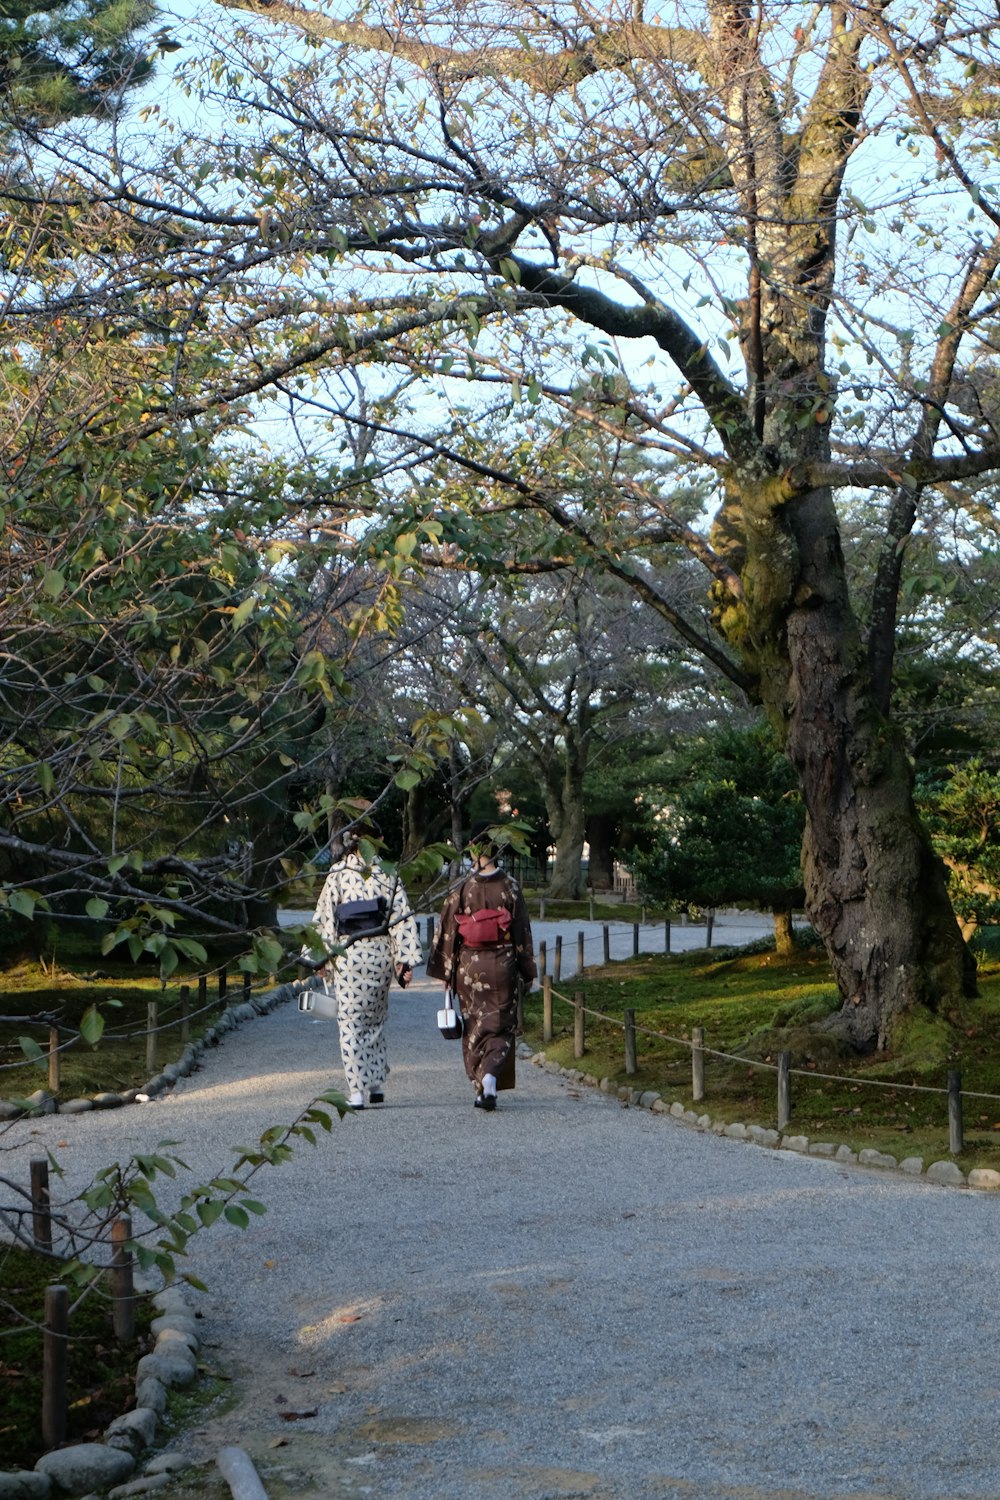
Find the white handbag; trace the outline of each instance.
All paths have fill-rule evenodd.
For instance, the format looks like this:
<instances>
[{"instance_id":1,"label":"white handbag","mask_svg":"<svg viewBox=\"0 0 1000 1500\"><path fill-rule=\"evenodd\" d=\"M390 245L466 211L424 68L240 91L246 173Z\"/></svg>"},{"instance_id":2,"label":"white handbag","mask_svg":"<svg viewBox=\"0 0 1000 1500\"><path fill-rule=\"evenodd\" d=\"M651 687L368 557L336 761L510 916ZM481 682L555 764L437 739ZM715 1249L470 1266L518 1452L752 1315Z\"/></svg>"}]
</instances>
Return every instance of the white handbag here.
<instances>
[{"instance_id":1,"label":"white handbag","mask_svg":"<svg viewBox=\"0 0 1000 1500\"><path fill-rule=\"evenodd\" d=\"M437 1025L442 1036L447 1039L457 1039L462 1038L464 1027L463 1017L458 1007L457 997L450 991L446 991L444 1008L437 1010Z\"/></svg>"},{"instance_id":2,"label":"white handbag","mask_svg":"<svg viewBox=\"0 0 1000 1500\"><path fill-rule=\"evenodd\" d=\"M301 992L298 997L298 1008L300 1013L308 1015L315 1019L337 1019L337 1004L334 981L317 976L310 981L310 988Z\"/></svg>"}]
</instances>

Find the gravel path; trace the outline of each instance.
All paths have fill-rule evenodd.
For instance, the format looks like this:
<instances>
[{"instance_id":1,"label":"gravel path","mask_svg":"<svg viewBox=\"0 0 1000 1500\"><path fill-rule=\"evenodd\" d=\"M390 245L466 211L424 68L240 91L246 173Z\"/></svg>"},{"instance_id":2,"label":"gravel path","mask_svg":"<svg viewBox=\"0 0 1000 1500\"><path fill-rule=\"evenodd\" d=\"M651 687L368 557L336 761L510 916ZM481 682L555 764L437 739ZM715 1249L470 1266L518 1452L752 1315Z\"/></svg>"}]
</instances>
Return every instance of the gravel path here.
<instances>
[{"instance_id":1,"label":"gravel path","mask_svg":"<svg viewBox=\"0 0 1000 1500\"><path fill-rule=\"evenodd\" d=\"M199 1238L192 1264L211 1286L203 1301L209 1359L235 1376L236 1407L184 1436L177 1446L208 1459L223 1442L245 1445L270 1483L326 1500L373 1496L405 1500L626 1500L799 1500L803 1497L921 1500L1000 1496L996 1287L1000 1273L1000 1199L722 1139L618 1103L520 1062L518 1087L492 1116L473 1111L456 1044L443 1042L434 1027L439 987L422 980L392 1003L388 1105L336 1123L332 1135L257 1181L270 1212L244 1232L219 1223ZM340 1081L335 1028L284 1007L231 1033L171 1095L123 1110L18 1123L1 1141L31 1156L52 1148L75 1189L100 1165L171 1138L199 1181L227 1168L227 1147L252 1142L266 1126L290 1119L308 1096Z\"/></svg>"}]
</instances>

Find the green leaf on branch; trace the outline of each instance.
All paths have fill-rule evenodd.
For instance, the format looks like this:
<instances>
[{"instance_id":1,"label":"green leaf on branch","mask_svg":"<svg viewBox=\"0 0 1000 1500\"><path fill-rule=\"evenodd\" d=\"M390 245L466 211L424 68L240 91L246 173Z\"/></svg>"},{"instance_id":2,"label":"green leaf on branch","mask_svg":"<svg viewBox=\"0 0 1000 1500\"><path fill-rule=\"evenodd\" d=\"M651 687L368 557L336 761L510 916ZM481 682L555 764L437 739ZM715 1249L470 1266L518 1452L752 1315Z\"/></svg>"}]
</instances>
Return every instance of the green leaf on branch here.
<instances>
[{"instance_id":1,"label":"green leaf on branch","mask_svg":"<svg viewBox=\"0 0 1000 1500\"><path fill-rule=\"evenodd\" d=\"M18 1040L22 1052L28 1060L34 1063L45 1063L45 1055L39 1045L32 1037L20 1036Z\"/></svg>"},{"instance_id":2,"label":"green leaf on branch","mask_svg":"<svg viewBox=\"0 0 1000 1500\"><path fill-rule=\"evenodd\" d=\"M96 1046L102 1037L105 1027L105 1021L97 1007L92 1005L84 1013L80 1022L80 1034L84 1041L92 1047Z\"/></svg>"}]
</instances>

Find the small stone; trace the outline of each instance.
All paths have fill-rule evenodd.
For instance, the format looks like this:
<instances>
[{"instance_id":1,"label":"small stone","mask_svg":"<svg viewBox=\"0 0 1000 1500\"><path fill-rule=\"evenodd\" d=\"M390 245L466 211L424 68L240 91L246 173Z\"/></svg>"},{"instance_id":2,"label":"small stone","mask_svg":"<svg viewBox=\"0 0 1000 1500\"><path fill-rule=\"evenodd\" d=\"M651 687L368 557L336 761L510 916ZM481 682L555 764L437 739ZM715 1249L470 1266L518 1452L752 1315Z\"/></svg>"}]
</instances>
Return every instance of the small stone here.
<instances>
[{"instance_id":1,"label":"small stone","mask_svg":"<svg viewBox=\"0 0 1000 1500\"><path fill-rule=\"evenodd\" d=\"M606 1077L601 1079L598 1086L601 1091L605 1093L612 1092L614 1086L611 1080Z\"/></svg>"},{"instance_id":2,"label":"small stone","mask_svg":"<svg viewBox=\"0 0 1000 1500\"><path fill-rule=\"evenodd\" d=\"M900 1161L899 1166L900 1170L909 1175L919 1176L923 1170L923 1159L918 1157L908 1157Z\"/></svg>"},{"instance_id":3,"label":"small stone","mask_svg":"<svg viewBox=\"0 0 1000 1500\"><path fill-rule=\"evenodd\" d=\"M660 1100L660 1095L657 1091L648 1090L641 1093L638 1100L639 1106L646 1109L651 1109L656 1102Z\"/></svg>"},{"instance_id":4,"label":"small stone","mask_svg":"<svg viewBox=\"0 0 1000 1500\"><path fill-rule=\"evenodd\" d=\"M684 1105L679 1101L675 1101L671 1103L669 1111L672 1117L679 1118L683 1116L684 1110Z\"/></svg>"},{"instance_id":5,"label":"small stone","mask_svg":"<svg viewBox=\"0 0 1000 1500\"><path fill-rule=\"evenodd\" d=\"M800 1153L807 1153L809 1148L809 1139L802 1135L785 1135L781 1137L781 1145L783 1149Z\"/></svg>"},{"instance_id":6,"label":"small stone","mask_svg":"<svg viewBox=\"0 0 1000 1500\"><path fill-rule=\"evenodd\" d=\"M992 1169L975 1168L968 1173L968 1185L973 1188L993 1191L1000 1190L1000 1172Z\"/></svg>"},{"instance_id":7,"label":"small stone","mask_svg":"<svg viewBox=\"0 0 1000 1500\"><path fill-rule=\"evenodd\" d=\"M151 1376L159 1380L167 1387L187 1388L195 1382L197 1371L197 1359L185 1345L173 1345L168 1354L158 1349L139 1360L136 1373L136 1386Z\"/></svg>"},{"instance_id":8,"label":"small stone","mask_svg":"<svg viewBox=\"0 0 1000 1500\"><path fill-rule=\"evenodd\" d=\"M620 1102L628 1103L630 1098L631 1090L624 1086L617 1087L617 1097Z\"/></svg>"},{"instance_id":9,"label":"small stone","mask_svg":"<svg viewBox=\"0 0 1000 1500\"><path fill-rule=\"evenodd\" d=\"M195 1318L184 1310L177 1310L163 1313L151 1321L150 1332L157 1338L171 1332L186 1339L188 1343L196 1347L200 1345L200 1332Z\"/></svg>"},{"instance_id":10,"label":"small stone","mask_svg":"<svg viewBox=\"0 0 1000 1500\"><path fill-rule=\"evenodd\" d=\"M825 1142L812 1142L809 1147L809 1152L808 1154L821 1157L832 1158L837 1148L835 1143Z\"/></svg>"},{"instance_id":11,"label":"small stone","mask_svg":"<svg viewBox=\"0 0 1000 1500\"><path fill-rule=\"evenodd\" d=\"M52 1481L47 1475L32 1471L19 1470L0 1473L0 1500L48 1500L52 1492Z\"/></svg>"},{"instance_id":12,"label":"small stone","mask_svg":"<svg viewBox=\"0 0 1000 1500\"><path fill-rule=\"evenodd\" d=\"M96 1094L93 1098L94 1107L98 1109L111 1109L123 1107L124 1100L121 1094L115 1092L107 1091Z\"/></svg>"},{"instance_id":13,"label":"small stone","mask_svg":"<svg viewBox=\"0 0 1000 1500\"><path fill-rule=\"evenodd\" d=\"M63 1115L74 1115L94 1111L94 1102L88 1098L74 1098L58 1105L58 1114Z\"/></svg>"},{"instance_id":14,"label":"small stone","mask_svg":"<svg viewBox=\"0 0 1000 1500\"><path fill-rule=\"evenodd\" d=\"M726 1125L723 1132L724 1136L731 1139L744 1140L747 1138L747 1129L744 1123L738 1122L733 1122Z\"/></svg>"},{"instance_id":15,"label":"small stone","mask_svg":"<svg viewBox=\"0 0 1000 1500\"><path fill-rule=\"evenodd\" d=\"M107 1500L128 1500L132 1497L155 1493L163 1490L172 1485L173 1476L167 1473L142 1476L123 1485L117 1486L108 1492Z\"/></svg>"},{"instance_id":16,"label":"small stone","mask_svg":"<svg viewBox=\"0 0 1000 1500\"><path fill-rule=\"evenodd\" d=\"M720 1119L711 1122L709 1127L715 1135L722 1137L724 1135L728 1122Z\"/></svg>"},{"instance_id":17,"label":"small stone","mask_svg":"<svg viewBox=\"0 0 1000 1500\"><path fill-rule=\"evenodd\" d=\"M51 1114L56 1112L57 1106L55 1098L45 1090L40 1088L27 1096L25 1102L33 1113Z\"/></svg>"},{"instance_id":18,"label":"small stone","mask_svg":"<svg viewBox=\"0 0 1000 1500\"><path fill-rule=\"evenodd\" d=\"M596 1089L599 1081L595 1075L589 1074L584 1074L582 1077L582 1082L585 1086Z\"/></svg>"},{"instance_id":19,"label":"small stone","mask_svg":"<svg viewBox=\"0 0 1000 1500\"><path fill-rule=\"evenodd\" d=\"M661 1098L657 1098L655 1102L650 1106L651 1112L659 1114L665 1114L669 1112L669 1108L665 1101Z\"/></svg>"},{"instance_id":20,"label":"small stone","mask_svg":"<svg viewBox=\"0 0 1000 1500\"><path fill-rule=\"evenodd\" d=\"M686 1124L697 1125L700 1118L694 1110L685 1109L681 1118Z\"/></svg>"},{"instance_id":21,"label":"small stone","mask_svg":"<svg viewBox=\"0 0 1000 1500\"><path fill-rule=\"evenodd\" d=\"M889 1169L894 1170L899 1166L896 1156L880 1152L872 1148L864 1148L858 1154L858 1163L863 1166Z\"/></svg>"},{"instance_id":22,"label":"small stone","mask_svg":"<svg viewBox=\"0 0 1000 1500\"><path fill-rule=\"evenodd\" d=\"M134 1471L134 1460L130 1453L101 1444L81 1444L55 1450L42 1456L35 1465L36 1471L50 1477L56 1493L79 1496L95 1490L100 1491L125 1481Z\"/></svg>"},{"instance_id":23,"label":"small stone","mask_svg":"<svg viewBox=\"0 0 1000 1500\"><path fill-rule=\"evenodd\" d=\"M952 1161L942 1160L930 1164L927 1169L926 1175L928 1179L943 1185L958 1186L965 1184L965 1177L960 1168Z\"/></svg>"},{"instance_id":24,"label":"small stone","mask_svg":"<svg viewBox=\"0 0 1000 1500\"><path fill-rule=\"evenodd\" d=\"M712 1123L710 1115L706 1113L698 1116L697 1121L698 1126L703 1129L710 1129Z\"/></svg>"},{"instance_id":25,"label":"small stone","mask_svg":"<svg viewBox=\"0 0 1000 1500\"><path fill-rule=\"evenodd\" d=\"M196 1333L192 1334L177 1328L166 1328L161 1331L157 1337L155 1347L156 1352L171 1354L174 1349L184 1349L197 1356L200 1346L200 1342Z\"/></svg>"},{"instance_id":26,"label":"small stone","mask_svg":"<svg viewBox=\"0 0 1000 1500\"><path fill-rule=\"evenodd\" d=\"M157 1455L149 1460L144 1469L145 1474L149 1475L164 1474L174 1474L182 1472L192 1466L191 1459L179 1453L166 1452Z\"/></svg>"},{"instance_id":27,"label":"small stone","mask_svg":"<svg viewBox=\"0 0 1000 1500\"><path fill-rule=\"evenodd\" d=\"M181 1317L193 1317L193 1309L191 1297L183 1287L175 1285L170 1285L159 1290L151 1299L159 1314L175 1314Z\"/></svg>"},{"instance_id":28,"label":"small stone","mask_svg":"<svg viewBox=\"0 0 1000 1500\"><path fill-rule=\"evenodd\" d=\"M857 1163L858 1159L857 1154L845 1145L840 1145L837 1149L834 1159L839 1162L846 1163Z\"/></svg>"},{"instance_id":29,"label":"small stone","mask_svg":"<svg viewBox=\"0 0 1000 1500\"><path fill-rule=\"evenodd\" d=\"M8 1120L15 1119L23 1114L23 1110L20 1104L9 1100L0 1100L0 1120Z\"/></svg>"},{"instance_id":30,"label":"small stone","mask_svg":"<svg viewBox=\"0 0 1000 1500\"><path fill-rule=\"evenodd\" d=\"M162 1381L152 1376L147 1376L137 1382L136 1391L136 1397L137 1405L152 1410L158 1415L163 1415L167 1408L168 1402L168 1392Z\"/></svg>"},{"instance_id":31,"label":"small stone","mask_svg":"<svg viewBox=\"0 0 1000 1500\"><path fill-rule=\"evenodd\" d=\"M134 1455L151 1446L155 1438L157 1413L152 1408L139 1407L113 1420L105 1432L105 1441L112 1446L123 1447Z\"/></svg>"}]
</instances>

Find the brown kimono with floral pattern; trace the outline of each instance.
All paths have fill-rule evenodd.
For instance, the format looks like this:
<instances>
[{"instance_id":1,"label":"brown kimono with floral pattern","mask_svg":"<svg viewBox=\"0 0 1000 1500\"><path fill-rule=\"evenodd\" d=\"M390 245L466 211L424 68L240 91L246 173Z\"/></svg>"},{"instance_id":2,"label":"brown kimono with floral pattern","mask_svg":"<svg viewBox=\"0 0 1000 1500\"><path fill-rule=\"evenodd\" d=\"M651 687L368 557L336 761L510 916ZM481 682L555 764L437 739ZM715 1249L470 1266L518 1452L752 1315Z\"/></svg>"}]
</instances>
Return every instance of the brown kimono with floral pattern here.
<instances>
[{"instance_id":1,"label":"brown kimono with floral pattern","mask_svg":"<svg viewBox=\"0 0 1000 1500\"><path fill-rule=\"evenodd\" d=\"M427 975L440 979L457 993L464 1018L463 1055L468 1078L478 1085L487 1072L496 1076L498 1089L513 1088L517 981L519 977L529 986L536 976L530 921L520 887L512 877L500 870L490 874L472 873L446 897L426 969ZM504 941L496 947L474 948L463 945L455 915L499 907L511 911L512 922Z\"/></svg>"}]
</instances>

